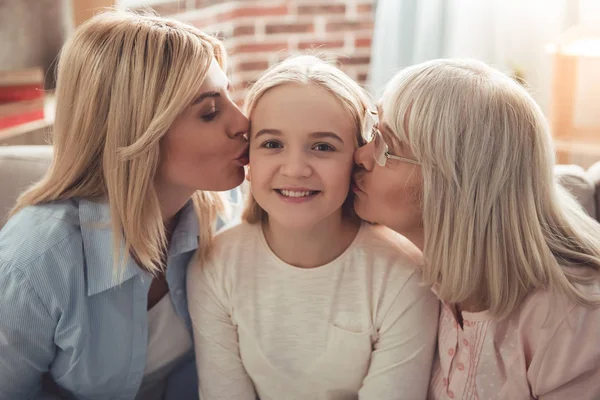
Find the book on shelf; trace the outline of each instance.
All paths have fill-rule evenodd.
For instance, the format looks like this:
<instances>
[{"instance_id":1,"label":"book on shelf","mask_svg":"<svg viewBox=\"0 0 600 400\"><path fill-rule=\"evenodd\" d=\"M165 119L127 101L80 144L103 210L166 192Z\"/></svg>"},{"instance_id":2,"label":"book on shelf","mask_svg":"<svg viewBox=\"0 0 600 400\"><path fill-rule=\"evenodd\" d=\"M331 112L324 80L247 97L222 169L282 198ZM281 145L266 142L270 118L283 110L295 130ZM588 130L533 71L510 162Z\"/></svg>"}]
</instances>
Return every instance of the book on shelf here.
<instances>
[{"instance_id":1,"label":"book on shelf","mask_svg":"<svg viewBox=\"0 0 600 400\"><path fill-rule=\"evenodd\" d=\"M7 128L34 121L44 119L44 73L42 68L36 67L31 68L0 71L0 129Z\"/></svg>"},{"instance_id":2,"label":"book on shelf","mask_svg":"<svg viewBox=\"0 0 600 400\"><path fill-rule=\"evenodd\" d=\"M40 98L15 102L5 103L0 103L0 129L6 128L37 120L44 119L44 98L40 96Z\"/></svg>"},{"instance_id":3,"label":"book on shelf","mask_svg":"<svg viewBox=\"0 0 600 400\"><path fill-rule=\"evenodd\" d=\"M28 100L39 98L44 96L44 73L42 68L36 67L23 69L0 71L0 103Z\"/></svg>"}]
</instances>

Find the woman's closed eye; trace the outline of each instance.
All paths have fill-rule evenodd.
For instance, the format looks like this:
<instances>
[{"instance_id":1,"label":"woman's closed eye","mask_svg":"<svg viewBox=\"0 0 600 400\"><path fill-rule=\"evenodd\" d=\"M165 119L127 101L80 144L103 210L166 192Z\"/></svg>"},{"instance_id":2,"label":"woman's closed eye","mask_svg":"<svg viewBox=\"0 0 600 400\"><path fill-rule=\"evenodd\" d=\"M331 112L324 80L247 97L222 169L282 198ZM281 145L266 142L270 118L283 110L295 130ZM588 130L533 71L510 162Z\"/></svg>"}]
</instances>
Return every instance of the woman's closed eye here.
<instances>
[{"instance_id":1,"label":"woman's closed eye","mask_svg":"<svg viewBox=\"0 0 600 400\"><path fill-rule=\"evenodd\" d=\"M214 108L209 111L201 115L201 119L206 122L208 122L212 121L218 116L219 112L219 110L215 108Z\"/></svg>"}]
</instances>

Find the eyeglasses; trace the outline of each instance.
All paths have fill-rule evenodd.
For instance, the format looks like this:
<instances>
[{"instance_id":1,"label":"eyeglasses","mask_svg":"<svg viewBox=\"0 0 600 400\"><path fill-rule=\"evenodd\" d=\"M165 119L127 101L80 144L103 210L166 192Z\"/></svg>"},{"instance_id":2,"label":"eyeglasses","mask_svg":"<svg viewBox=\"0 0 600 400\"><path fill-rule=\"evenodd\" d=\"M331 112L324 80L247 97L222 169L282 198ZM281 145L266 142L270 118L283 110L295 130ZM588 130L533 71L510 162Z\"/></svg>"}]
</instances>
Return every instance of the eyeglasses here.
<instances>
[{"instance_id":1,"label":"eyeglasses","mask_svg":"<svg viewBox=\"0 0 600 400\"><path fill-rule=\"evenodd\" d=\"M392 159L409 163L416 165L420 165L420 163L413 159L395 155L389 153L389 147L385 142L380 131L377 127L378 121L377 113L371 110L367 110L364 121L363 131L367 136L369 142L374 142L374 153L373 151L374 158L378 165L385 167L387 160Z\"/></svg>"}]
</instances>

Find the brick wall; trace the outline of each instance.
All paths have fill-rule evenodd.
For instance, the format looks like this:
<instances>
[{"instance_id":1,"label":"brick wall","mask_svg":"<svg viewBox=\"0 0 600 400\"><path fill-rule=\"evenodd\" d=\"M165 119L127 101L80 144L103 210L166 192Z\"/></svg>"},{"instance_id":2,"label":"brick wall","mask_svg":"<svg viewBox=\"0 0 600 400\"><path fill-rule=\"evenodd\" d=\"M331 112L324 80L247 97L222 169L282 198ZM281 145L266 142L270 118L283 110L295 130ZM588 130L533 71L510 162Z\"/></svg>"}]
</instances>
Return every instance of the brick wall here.
<instances>
[{"instance_id":1,"label":"brick wall","mask_svg":"<svg viewBox=\"0 0 600 400\"><path fill-rule=\"evenodd\" d=\"M353 78L363 85L366 81L370 59L370 50L373 25L373 10L375 0L245 0L179 0L158 3L154 0L147 4L162 15L176 18L190 23L207 32L214 33L224 40L230 55L230 73L234 88L234 94L236 101L240 102L243 97L245 88L266 68L291 54L316 51L336 61L341 68Z\"/></svg>"}]
</instances>

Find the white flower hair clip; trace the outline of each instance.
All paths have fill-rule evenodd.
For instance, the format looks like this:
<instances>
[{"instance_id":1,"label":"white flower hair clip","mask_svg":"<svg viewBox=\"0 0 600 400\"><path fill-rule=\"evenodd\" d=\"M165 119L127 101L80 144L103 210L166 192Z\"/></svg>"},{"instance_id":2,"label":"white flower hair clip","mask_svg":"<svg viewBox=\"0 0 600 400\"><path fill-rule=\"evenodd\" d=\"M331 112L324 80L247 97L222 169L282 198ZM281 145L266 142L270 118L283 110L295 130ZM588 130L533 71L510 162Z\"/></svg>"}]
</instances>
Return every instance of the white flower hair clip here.
<instances>
[{"instance_id":1,"label":"white flower hair clip","mask_svg":"<svg viewBox=\"0 0 600 400\"><path fill-rule=\"evenodd\" d=\"M377 125L379 121L377 111L372 111L374 110L367 109L364 116L363 120L362 133L363 138L367 141L371 140L373 133L373 128Z\"/></svg>"}]
</instances>

